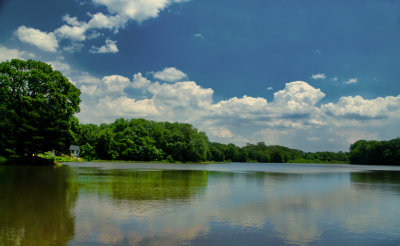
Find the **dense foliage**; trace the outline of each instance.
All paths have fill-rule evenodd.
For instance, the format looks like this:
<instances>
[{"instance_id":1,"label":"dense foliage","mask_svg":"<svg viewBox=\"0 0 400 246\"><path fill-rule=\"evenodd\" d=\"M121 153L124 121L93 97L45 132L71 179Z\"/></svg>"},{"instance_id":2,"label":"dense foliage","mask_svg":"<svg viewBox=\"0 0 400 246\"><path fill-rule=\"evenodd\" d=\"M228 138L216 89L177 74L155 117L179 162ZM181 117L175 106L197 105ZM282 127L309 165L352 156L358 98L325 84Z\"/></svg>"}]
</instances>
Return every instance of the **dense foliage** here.
<instances>
[{"instance_id":1,"label":"dense foliage","mask_svg":"<svg viewBox=\"0 0 400 246\"><path fill-rule=\"evenodd\" d=\"M351 145L350 150L350 159L351 163L358 164L369 164L394 165L400 165L400 138L396 138L388 141L372 141L360 140Z\"/></svg>"},{"instance_id":2,"label":"dense foliage","mask_svg":"<svg viewBox=\"0 0 400 246\"><path fill-rule=\"evenodd\" d=\"M248 144L243 147L239 147L232 144L227 145L218 143L210 143L210 149L212 153L212 160L217 161L222 161L227 160L241 162L272 162L276 163L297 162L315 163L318 162L341 163L345 163L349 161L348 157L348 153L340 152L337 153L333 152L318 152L314 153L308 152L306 153L300 150L295 149L291 149L287 147L275 145L267 146L263 141L256 144Z\"/></svg>"},{"instance_id":3,"label":"dense foliage","mask_svg":"<svg viewBox=\"0 0 400 246\"><path fill-rule=\"evenodd\" d=\"M7 155L30 156L35 153L46 151L53 149L62 152L67 152L70 144L72 140L70 132L72 115L79 111L80 95L80 91L65 77L58 71L54 71L51 66L43 62L31 60L25 61L15 59L0 63L0 154Z\"/></svg>"},{"instance_id":4,"label":"dense foliage","mask_svg":"<svg viewBox=\"0 0 400 246\"><path fill-rule=\"evenodd\" d=\"M337 152L333 152L323 151L325 152L320 152L310 153L312 152L305 153L304 157L302 157L306 160L309 160L315 162L329 162L348 163L349 161L349 153L342 152L342 151Z\"/></svg>"},{"instance_id":5,"label":"dense foliage","mask_svg":"<svg viewBox=\"0 0 400 246\"><path fill-rule=\"evenodd\" d=\"M281 146L268 146L262 142L255 144L248 144L243 147L239 147L233 144L225 144L213 142L209 142L207 137L204 132L199 131L189 124L151 121L143 119L131 119L129 120L121 118L110 124L101 124L100 126L92 124L87 124L75 125L74 130L74 134L76 138L76 144L81 146L81 156L87 159L126 160L144 161L161 160L188 162L215 161L223 162L221 161L245 162L251 161L258 162L268 162L283 163L291 161L310 162L317 162L321 161L332 162L344 162L348 161L347 154L342 152L337 153L329 152L305 153L302 151Z\"/></svg>"},{"instance_id":6,"label":"dense foliage","mask_svg":"<svg viewBox=\"0 0 400 246\"><path fill-rule=\"evenodd\" d=\"M113 124L102 124L99 126L92 124L80 125L76 132L77 140L77 144L81 146L81 154L83 158L90 159L97 158L111 160L138 160L142 161L161 160L192 161L197 162L209 160L210 155L210 151L208 143L208 139L204 132L199 131L189 124L162 122L157 122L141 119L133 119L129 120L121 119L117 119Z\"/></svg>"}]
</instances>

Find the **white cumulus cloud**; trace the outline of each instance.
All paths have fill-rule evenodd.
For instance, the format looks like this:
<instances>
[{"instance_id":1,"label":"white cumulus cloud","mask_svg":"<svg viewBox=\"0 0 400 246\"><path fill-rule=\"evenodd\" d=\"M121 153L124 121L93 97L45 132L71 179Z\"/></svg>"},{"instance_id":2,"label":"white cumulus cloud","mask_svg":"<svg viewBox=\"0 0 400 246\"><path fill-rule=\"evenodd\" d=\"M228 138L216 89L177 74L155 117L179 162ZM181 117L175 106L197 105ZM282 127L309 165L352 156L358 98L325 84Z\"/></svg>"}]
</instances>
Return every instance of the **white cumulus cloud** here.
<instances>
[{"instance_id":1,"label":"white cumulus cloud","mask_svg":"<svg viewBox=\"0 0 400 246\"><path fill-rule=\"evenodd\" d=\"M30 53L16 49L10 49L4 46L1 46L0 44L0 61L4 61L14 59L23 59L32 58L34 55Z\"/></svg>"},{"instance_id":2,"label":"white cumulus cloud","mask_svg":"<svg viewBox=\"0 0 400 246\"><path fill-rule=\"evenodd\" d=\"M302 81L296 81L294 82L286 83L285 88L275 93L274 94L274 101L278 103L289 104L292 102L295 102L301 104L314 105L326 95L322 91L313 87L307 83Z\"/></svg>"},{"instance_id":3,"label":"white cumulus cloud","mask_svg":"<svg viewBox=\"0 0 400 246\"><path fill-rule=\"evenodd\" d=\"M141 73L140 72L133 75L133 80L132 87L138 89L144 89L148 88L148 87L151 83L151 81L141 75L143 74Z\"/></svg>"},{"instance_id":4,"label":"white cumulus cloud","mask_svg":"<svg viewBox=\"0 0 400 246\"><path fill-rule=\"evenodd\" d=\"M129 98L125 96L122 96L115 99L108 97L104 97L106 98L100 100L99 104L102 108L100 112L104 111L107 112L114 112L113 116L114 115L118 117L123 117L127 115L134 115L137 117L142 117L154 115L158 114L158 111L151 100L147 99L141 100L136 100L132 98ZM109 117L109 115L105 113L104 117Z\"/></svg>"},{"instance_id":5,"label":"white cumulus cloud","mask_svg":"<svg viewBox=\"0 0 400 246\"><path fill-rule=\"evenodd\" d=\"M153 74L154 78L166 81L172 82L180 80L186 77L187 75L174 67L168 67L166 68Z\"/></svg>"},{"instance_id":6,"label":"white cumulus cloud","mask_svg":"<svg viewBox=\"0 0 400 246\"><path fill-rule=\"evenodd\" d=\"M61 39L69 39L75 41L85 41L86 39L86 34L85 36L86 28L82 26L74 26L64 25L54 31L57 36Z\"/></svg>"},{"instance_id":7,"label":"white cumulus cloud","mask_svg":"<svg viewBox=\"0 0 400 246\"><path fill-rule=\"evenodd\" d=\"M144 21L148 19L158 17L160 11L161 11L171 4L179 2L184 2L184 0L93 0L94 3L101 5L106 6L108 10L112 13L117 14L121 16L125 16L133 20L140 22Z\"/></svg>"},{"instance_id":8,"label":"white cumulus cloud","mask_svg":"<svg viewBox=\"0 0 400 246\"><path fill-rule=\"evenodd\" d=\"M251 119L258 115L265 115L268 109L267 106L267 99L259 97L255 98L244 95L242 98L233 97L227 100L222 100L217 103L212 105L210 112L215 117L229 118L233 117L236 119L240 118Z\"/></svg>"},{"instance_id":9,"label":"white cumulus cloud","mask_svg":"<svg viewBox=\"0 0 400 246\"><path fill-rule=\"evenodd\" d=\"M47 32L32 28L27 27L23 25L16 30L16 34L20 41L31 44L45 51L52 52L57 52L60 43L63 45L62 50L69 52L76 52L81 50L83 46L83 42L89 39L94 39L104 35L104 31L108 30L116 33L127 25L130 20L136 21L140 23L148 19L158 17L159 13L173 3L185 2L189 0L93 0L93 3L106 7L106 13L99 12L94 14L88 13L90 19L86 21L81 21L75 16L65 15L61 18L65 23L51 32ZM114 53L118 52L116 41L106 40L106 44L100 47L93 46L90 50L91 53ZM63 39L68 41L61 42Z\"/></svg>"},{"instance_id":10,"label":"white cumulus cloud","mask_svg":"<svg viewBox=\"0 0 400 246\"><path fill-rule=\"evenodd\" d=\"M373 118L377 119L389 117L391 115L400 115L400 96L395 97L391 96L385 97L386 98L379 97L375 99L367 100L360 96L348 97L343 97L339 99L338 104L330 103L322 105L322 109L327 113L334 116L350 118L357 119L369 118L373 119Z\"/></svg>"},{"instance_id":11,"label":"white cumulus cloud","mask_svg":"<svg viewBox=\"0 0 400 246\"><path fill-rule=\"evenodd\" d=\"M102 79L106 87L108 93L109 92L120 92L122 93L125 88L130 84L130 79L123 76L116 75L112 75L110 76L106 76Z\"/></svg>"},{"instance_id":12,"label":"white cumulus cloud","mask_svg":"<svg viewBox=\"0 0 400 246\"><path fill-rule=\"evenodd\" d=\"M89 14L90 18L89 22L78 21L78 18L67 15L64 16L63 19L66 23L60 27L55 30L54 33L59 40L64 39L81 42L90 39L95 39L103 35L99 32L94 30L99 30L103 29L114 30L114 32L118 32L119 29L125 26L128 19L121 16L109 16L100 12L95 14Z\"/></svg>"},{"instance_id":13,"label":"white cumulus cloud","mask_svg":"<svg viewBox=\"0 0 400 246\"><path fill-rule=\"evenodd\" d=\"M83 85L80 87L81 93L92 96L100 94L98 93L98 89L99 89L97 85Z\"/></svg>"},{"instance_id":14,"label":"white cumulus cloud","mask_svg":"<svg viewBox=\"0 0 400 246\"><path fill-rule=\"evenodd\" d=\"M29 28L25 26L21 26L17 29L16 34L17 36L20 41L33 45L42 50L50 52L56 52L58 47L58 42L55 34L51 32L49 33L40 31L40 30L33 28Z\"/></svg>"},{"instance_id":15,"label":"white cumulus cloud","mask_svg":"<svg viewBox=\"0 0 400 246\"><path fill-rule=\"evenodd\" d=\"M294 81L296 82L286 83L286 84L284 89L274 93L274 102L277 106L273 109L288 114L305 114L310 113L315 110L315 104L325 97L325 93L321 92L321 90L313 87L307 83L302 81Z\"/></svg>"},{"instance_id":16,"label":"white cumulus cloud","mask_svg":"<svg viewBox=\"0 0 400 246\"><path fill-rule=\"evenodd\" d=\"M127 19L119 15L113 16L104 15L103 13L97 13L93 15L92 14L92 19L86 24L85 25L86 29L106 29L118 31L119 28L124 27L127 21Z\"/></svg>"},{"instance_id":17,"label":"white cumulus cloud","mask_svg":"<svg viewBox=\"0 0 400 246\"><path fill-rule=\"evenodd\" d=\"M91 53L117 53L119 51L117 45L116 46L117 41L107 40L106 40L104 45L100 47L91 46L93 47L90 50Z\"/></svg>"},{"instance_id":18,"label":"white cumulus cloud","mask_svg":"<svg viewBox=\"0 0 400 246\"><path fill-rule=\"evenodd\" d=\"M176 108L178 113L180 109L181 110L185 110L189 109L198 110L209 107L212 101L213 90L209 88L205 89L198 85L192 81L186 81L182 82L177 82L173 84L161 83L152 83L149 87L149 92L153 94L152 100L156 101L156 104L163 108L170 108L168 109Z\"/></svg>"},{"instance_id":19,"label":"white cumulus cloud","mask_svg":"<svg viewBox=\"0 0 400 246\"><path fill-rule=\"evenodd\" d=\"M81 26L83 23L79 21L78 21L77 17L72 17L68 14L66 14L62 19L68 24L72 26Z\"/></svg>"}]
</instances>

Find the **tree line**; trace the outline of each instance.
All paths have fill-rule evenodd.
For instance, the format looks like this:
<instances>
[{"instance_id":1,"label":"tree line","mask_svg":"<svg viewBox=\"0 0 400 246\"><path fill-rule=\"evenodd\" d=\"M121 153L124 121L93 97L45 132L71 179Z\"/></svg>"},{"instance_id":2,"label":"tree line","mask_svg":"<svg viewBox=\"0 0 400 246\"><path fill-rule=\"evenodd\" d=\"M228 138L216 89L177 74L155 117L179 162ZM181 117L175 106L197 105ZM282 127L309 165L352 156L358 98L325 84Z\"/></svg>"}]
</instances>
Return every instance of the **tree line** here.
<instances>
[{"instance_id":1,"label":"tree line","mask_svg":"<svg viewBox=\"0 0 400 246\"><path fill-rule=\"evenodd\" d=\"M186 123L157 122L143 119L126 119L120 118L109 124L104 123L99 125L91 124L79 124L78 120L74 119L72 133L75 140L74 143L81 147L81 156L86 159L124 160L141 161L152 161L161 160L187 162L197 162L214 161L221 162L225 161L242 162L269 162L282 163L307 160L311 162L348 162L348 154L341 152L337 153L329 152L306 153L300 150L290 148L276 145L267 146L263 141L256 144L248 144L244 147L240 147L233 144L226 144L210 142L206 134L203 132Z\"/></svg>"}]
</instances>

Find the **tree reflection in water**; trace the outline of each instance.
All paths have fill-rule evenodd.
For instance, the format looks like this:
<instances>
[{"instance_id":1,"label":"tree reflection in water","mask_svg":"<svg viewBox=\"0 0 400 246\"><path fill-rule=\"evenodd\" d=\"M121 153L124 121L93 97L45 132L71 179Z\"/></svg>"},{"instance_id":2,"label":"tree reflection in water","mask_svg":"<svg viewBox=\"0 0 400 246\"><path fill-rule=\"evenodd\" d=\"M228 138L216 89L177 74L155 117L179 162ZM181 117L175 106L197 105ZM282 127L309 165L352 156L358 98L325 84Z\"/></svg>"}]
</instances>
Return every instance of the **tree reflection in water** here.
<instances>
[{"instance_id":1,"label":"tree reflection in water","mask_svg":"<svg viewBox=\"0 0 400 246\"><path fill-rule=\"evenodd\" d=\"M115 244L138 245L149 242L153 245L176 245L180 242L192 240L203 234L208 232L208 228L203 226L208 224L208 217L201 213L195 213L192 206L203 197L208 183L208 171L174 170L141 170L84 168L79 168L77 173L79 177L80 196L76 208L77 219L75 239L71 244L80 244L90 242L111 245Z\"/></svg>"},{"instance_id":2,"label":"tree reflection in water","mask_svg":"<svg viewBox=\"0 0 400 246\"><path fill-rule=\"evenodd\" d=\"M203 191L207 185L207 171L193 171L185 170L163 171L146 171L124 170L117 169L113 170L104 170L93 168L89 168L79 171L80 193L91 193L95 192L102 196L108 196L118 200L133 200L137 201L144 200L186 199L190 199L194 195Z\"/></svg>"},{"instance_id":3,"label":"tree reflection in water","mask_svg":"<svg viewBox=\"0 0 400 246\"><path fill-rule=\"evenodd\" d=\"M78 193L77 188L71 177L73 173L70 167L42 167L0 166L0 245L66 245L68 241L74 237L74 218L72 212Z\"/></svg>"}]
</instances>

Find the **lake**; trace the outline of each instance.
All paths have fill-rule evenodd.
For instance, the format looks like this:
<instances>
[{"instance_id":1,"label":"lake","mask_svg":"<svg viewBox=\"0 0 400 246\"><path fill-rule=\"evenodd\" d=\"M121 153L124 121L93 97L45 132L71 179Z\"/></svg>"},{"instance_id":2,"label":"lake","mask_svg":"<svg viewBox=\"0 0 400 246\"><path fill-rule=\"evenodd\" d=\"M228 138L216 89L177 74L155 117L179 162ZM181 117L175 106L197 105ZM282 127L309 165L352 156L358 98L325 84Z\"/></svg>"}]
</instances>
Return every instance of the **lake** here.
<instances>
[{"instance_id":1,"label":"lake","mask_svg":"<svg viewBox=\"0 0 400 246\"><path fill-rule=\"evenodd\" d=\"M0 166L0 245L194 245L400 245L400 167L378 166L287 164L257 164L243 163L198 165L190 164L90 163L66 163L66 166L52 168L42 167Z\"/></svg>"}]
</instances>

